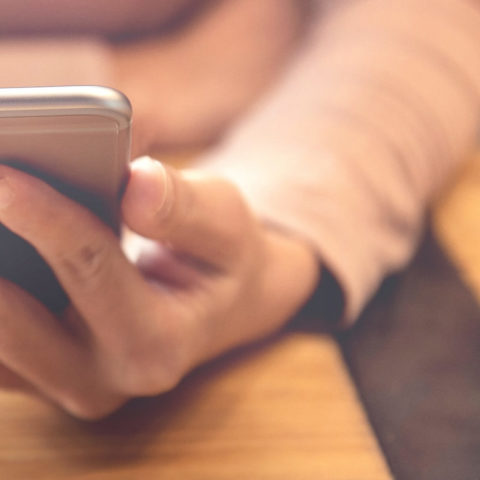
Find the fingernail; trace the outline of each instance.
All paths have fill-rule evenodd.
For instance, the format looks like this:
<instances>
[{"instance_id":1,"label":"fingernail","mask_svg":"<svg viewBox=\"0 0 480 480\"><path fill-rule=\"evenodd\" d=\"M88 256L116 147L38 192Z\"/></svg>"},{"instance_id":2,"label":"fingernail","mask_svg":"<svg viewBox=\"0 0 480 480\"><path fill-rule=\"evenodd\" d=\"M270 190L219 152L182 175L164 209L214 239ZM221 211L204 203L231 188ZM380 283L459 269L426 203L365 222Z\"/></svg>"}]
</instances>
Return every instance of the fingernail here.
<instances>
[{"instance_id":1,"label":"fingernail","mask_svg":"<svg viewBox=\"0 0 480 480\"><path fill-rule=\"evenodd\" d=\"M172 196L171 195L172 184L172 180L170 176L165 168L160 162L156 162L155 166L157 183L160 191L160 195L157 194L157 199L155 209L155 214L157 218L165 215L169 212L171 205Z\"/></svg>"},{"instance_id":2,"label":"fingernail","mask_svg":"<svg viewBox=\"0 0 480 480\"><path fill-rule=\"evenodd\" d=\"M1 177L0 178L0 209L6 209L11 203L13 199L13 192L8 182L5 178Z\"/></svg>"},{"instance_id":3,"label":"fingernail","mask_svg":"<svg viewBox=\"0 0 480 480\"><path fill-rule=\"evenodd\" d=\"M146 211L151 211L155 216L165 209L169 196L170 184L169 177L163 165L159 162L148 157L144 157L136 162L137 164L146 175L143 179L142 188L137 198L144 204Z\"/></svg>"}]
</instances>

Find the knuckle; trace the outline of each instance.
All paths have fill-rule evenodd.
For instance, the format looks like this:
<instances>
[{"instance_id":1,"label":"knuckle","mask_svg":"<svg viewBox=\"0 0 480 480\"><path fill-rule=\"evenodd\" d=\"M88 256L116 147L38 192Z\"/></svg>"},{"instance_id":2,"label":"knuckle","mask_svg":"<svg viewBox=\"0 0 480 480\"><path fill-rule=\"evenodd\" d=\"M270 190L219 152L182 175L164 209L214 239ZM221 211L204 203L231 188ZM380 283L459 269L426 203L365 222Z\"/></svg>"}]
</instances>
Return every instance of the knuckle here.
<instances>
[{"instance_id":1,"label":"knuckle","mask_svg":"<svg viewBox=\"0 0 480 480\"><path fill-rule=\"evenodd\" d=\"M131 396L147 396L156 395L173 389L180 381L182 377L180 373L180 369L174 368L166 362L163 365L156 361L154 365L150 362L137 361L131 363L124 369L121 382L121 389L124 394Z\"/></svg>"},{"instance_id":2,"label":"knuckle","mask_svg":"<svg viewBox=\"0 0 480 480\"><path fill-rule=\"evenodd\" d=\"M167 392L175 388L183 377L178 372L163 366L157 366L157 368L143 369L140 372L138 369L133 371L134 375L128 378L124 387L124 393L133 396L152 396Z\"/></svg>"},{"instance_id":3,"label":"knuckle","mask_svg":"<svg viewBox=\"0 0 480 480\"><path fill-rule=\"evenodd\" d=\"M61 407L71 415L81 420L94 421L99 420L106 417L112 413L124 403L128 399L119 399L119 397L110 393L105 392L101 394L97 393L93 394L89 392L69 392L63 395L59 402Z\"/></svg>"},{"instance_id":4,"label":"knuckle","mask_svg":"<svg viewBox=\"0 0 480 480\"><path fill-rule=\"evenodd\" d=\"M91 284L96 287L99 281L103 281L110 267L110 249L107 242L98 240L87 243L82 243L74 248L69 252L59 257L59 262L63 271L64 271L73 279L78 282Z\"/></svg>"},{"instance_id":5,"label":"knuckle","mask_svg":"<svg viewBox=\"0 0 480 480\"><path fill-rule=\"evenodd\" d=\"M125 396L147 396L156 395L173 389L180 381L186 371L184 357L181 353L182 349L179 342L167 335L160 339L150 338L146 340L133 342L112 358L115 369L115 385Z\"/></svg>"}]
</instances>

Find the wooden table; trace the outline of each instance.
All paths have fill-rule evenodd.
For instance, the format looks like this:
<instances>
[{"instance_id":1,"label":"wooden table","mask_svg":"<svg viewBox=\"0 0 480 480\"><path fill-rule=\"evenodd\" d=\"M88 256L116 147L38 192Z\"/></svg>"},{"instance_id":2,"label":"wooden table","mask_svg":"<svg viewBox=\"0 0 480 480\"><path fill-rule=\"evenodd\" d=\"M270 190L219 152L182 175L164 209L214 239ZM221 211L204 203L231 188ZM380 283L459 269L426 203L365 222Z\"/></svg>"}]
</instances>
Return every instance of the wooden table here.
<instances>
[{"instance_id":1,"label":"wooden table","mask_svg":"<svg viewBox=\"0 0 480 480\"><path fill-rule=\"evenodd\" d=\"M97 424L87 424L76 421L47 405L19 394L5 393L0 394L0 478L11 479L84 479L93 480L176 479L241 480L250 479L321 480L386 479L390 477L343 365L335 343L328 337L296 333L288 333L217 362L192 375L174 392L163 397L134 402L108 421Z\"/></svg>"},{"instance_id":2,"label":"wooden table","mask_svg":"<svg viewBox=\"0 0 480 480\"><path fill-rule=\"evenodd\" d=\"M284 480L378 480L391 478L335 342L322 334L286 332L268 341L222 359L191 375L174 392L161 397L133 402L110 419L96 424L82 423L35 399L11 392L0 393L0 478L10 480L54 480L58 479L115 480L153 479L210 480ZM436 211L435 226L443 244L451 251L454 259L464 269L466 281L480 293L480 259L477 247L480 241L480 174L480 157L469 167L450 193L445 194Z\"/></svg>"}]
</instances>

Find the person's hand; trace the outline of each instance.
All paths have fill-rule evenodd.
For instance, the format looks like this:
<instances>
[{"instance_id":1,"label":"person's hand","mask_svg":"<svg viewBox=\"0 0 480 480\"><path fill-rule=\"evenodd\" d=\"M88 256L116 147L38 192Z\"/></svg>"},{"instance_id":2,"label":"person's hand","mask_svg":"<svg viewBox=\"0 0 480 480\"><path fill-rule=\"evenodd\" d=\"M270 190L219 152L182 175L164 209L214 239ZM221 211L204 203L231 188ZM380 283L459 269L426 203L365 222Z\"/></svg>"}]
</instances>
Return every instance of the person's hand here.
<instances>
[{"instance_id":1,"label":"person's hand","mask_svg":"<svg viewBox=\"0 0 480 480\"><path fill-rule=\"evenodd\" d=\"M113 232L88 211L35 178L5 166L0 166L0 222L30 242L50 264L73 302L61 320L55 317L41 304L12 283L0 279L0 362L41 393L74 415L83 418L98 418L111 412L132 397L158 394L172 388L193 367L236 346L261 338L283 325L308 297L317 282L318 266L314 254L302 242L266 228L253 216L234 187L225 181L172 171L149 159L141 159L132 164L131 173L122 204L123 219L132 230L153 240L140 254L137 266L127 260Z\"/></svg>"}]
</instances>

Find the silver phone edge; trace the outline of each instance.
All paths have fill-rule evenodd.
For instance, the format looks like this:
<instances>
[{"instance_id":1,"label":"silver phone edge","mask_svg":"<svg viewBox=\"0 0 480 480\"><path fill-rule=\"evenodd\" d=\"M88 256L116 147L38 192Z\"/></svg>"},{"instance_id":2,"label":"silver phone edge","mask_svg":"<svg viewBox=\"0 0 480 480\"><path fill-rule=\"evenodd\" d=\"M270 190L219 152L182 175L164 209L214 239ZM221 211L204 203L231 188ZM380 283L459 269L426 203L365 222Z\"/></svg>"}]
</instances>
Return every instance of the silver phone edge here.
<instances>
[{"instance_id":1,"label":"silver phone edge","mask_svg":"<svg viewBox=\"0 0 480 480\"><path fill-rule=\"evenodd\" d=\"M132 108L128 98L121 92L109 87L90 85L80 86L29 87L7 88L0 88L0 117L6 118L11 117L74 115L98 115L112 119L117 123L119 129L127 128L131 125Z\"/></svg>"}]
</instances>

